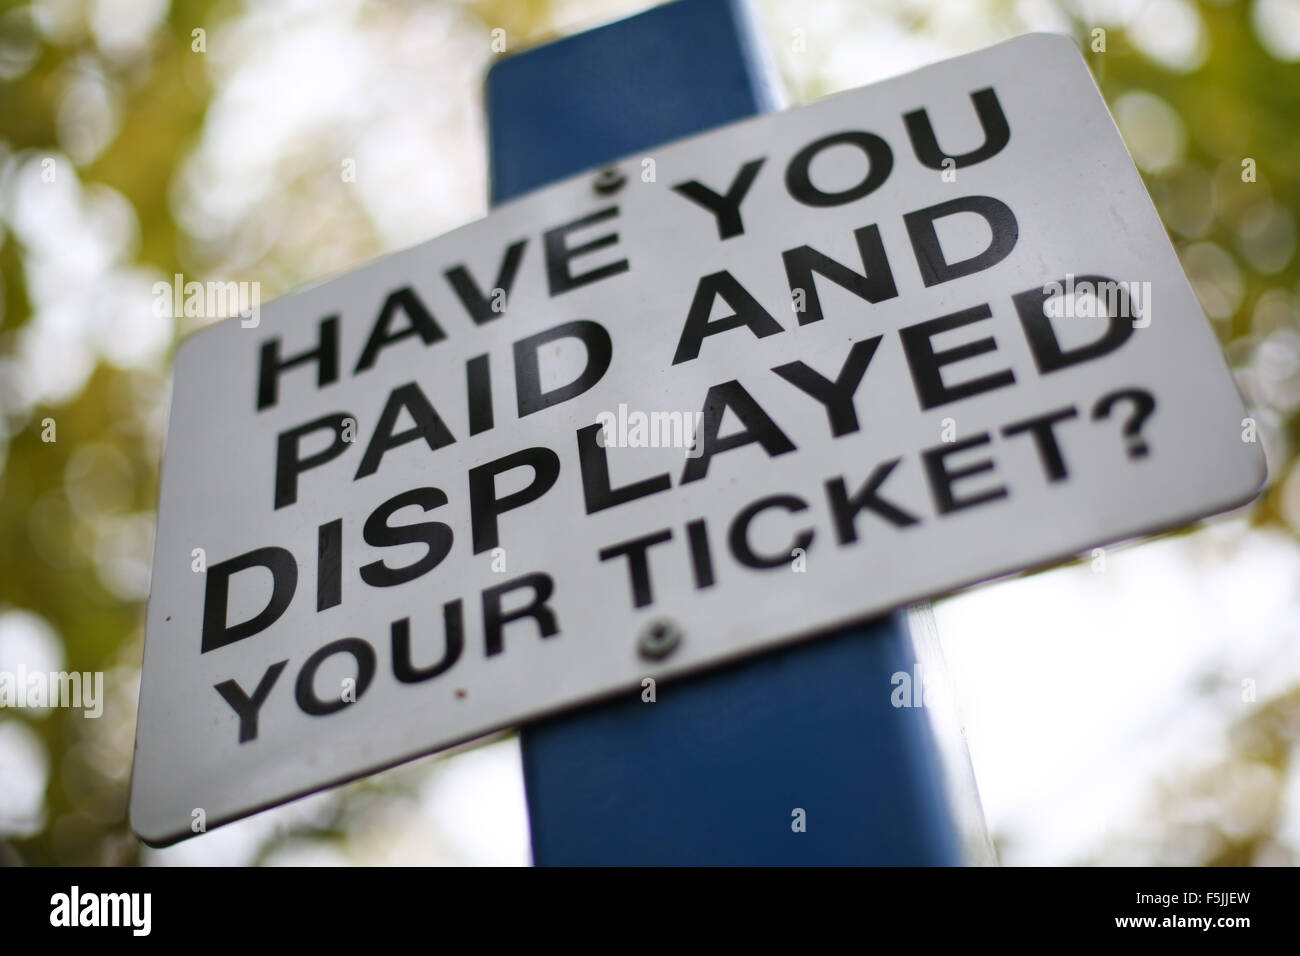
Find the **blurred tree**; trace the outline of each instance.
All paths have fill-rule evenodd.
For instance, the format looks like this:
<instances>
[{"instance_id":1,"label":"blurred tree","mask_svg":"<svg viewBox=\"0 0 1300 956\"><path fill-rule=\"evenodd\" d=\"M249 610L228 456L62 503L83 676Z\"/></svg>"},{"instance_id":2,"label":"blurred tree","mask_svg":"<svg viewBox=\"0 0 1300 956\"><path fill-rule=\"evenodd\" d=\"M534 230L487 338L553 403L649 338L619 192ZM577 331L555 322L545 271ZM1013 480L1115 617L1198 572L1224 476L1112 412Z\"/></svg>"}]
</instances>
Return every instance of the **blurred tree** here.
<instances>
[{"instance_id":1,"label":"blurred tree","mask_svg":"<svg viewBox=\"0 0 1300 956\"><path fill-rule=\"evenodd\" d=\"M47 396L24 352L35 336L24 334L43 305L32 294L34 285L77 281L76 270L31 247L31 224L20 221L25 189L67 186L74 201L89 202L76 183L99 184L126 199L140 225L128 229L137 245L130 259L149 262L165 275L178 270L178 230L169 210L168 191L173 170L203 121L208 90L203 71L190 61L192 26L207 22L210 0L182 0L156 28L143 21L144 36L130 37L92 19L89 5L8 5L0 18L0 160L5 168L0 221L0 284L2 303L0 396L7 449L0 506L0 538L5 544L0 573L0 607L32 610L47 619L61 636L68 668L106 672L129 683L138 664L143 606L106 583L102 565L112 561L112 523L155 508L159 433L150 417L162 396L161 368L124 368L99 361L83 385L66 397ZM131 747L120 715L107 712L102 726L74 711L58 711L32 722L51 758L42 827L13 844L19 857L33 863L123 863L138 860L139 848L126 825L124 808ZM54 441L43 440L45 420L55 423ZM106 127L87 143L85 127ZM53 180L43 183L34 169L48 170ZM50 270L38 279L33 268Z\"/></svg>"},{"instance_id":2,"label":"blurred tree","mask_svg":"<svg viewBox=\"0 0 1300 956\"><path fill-rule=\"evenodd\" d=\"M1300 533L1300 485L1295 453L1300 432L1300 260L1296 254L1300 180L1300 9L1291 6L1289 62L1266 49L1271 24L1264 9L1282 4L1202 1L1188 6L1200 27L1178 48L1152 32L1167 29L1179 35L1179 24L1139 23L1145 34L1109 29L1104 52L1096 48L1095 23L1075 18L1075 33L1132 152L1202 304L1214 324L1267 453L1271 484L1249 511L1254 523ZM1288 782L1299 770L1292 758L1300 736L1300 685L1256 701L1230 682L1224 708L1229 748L1225 756L1166 772L1155 786L1143 825L1108 836L1095 861L1171 865L1284 865L1294 863L1294 852L1278 842Z\"/></svg>"}]
</instances>

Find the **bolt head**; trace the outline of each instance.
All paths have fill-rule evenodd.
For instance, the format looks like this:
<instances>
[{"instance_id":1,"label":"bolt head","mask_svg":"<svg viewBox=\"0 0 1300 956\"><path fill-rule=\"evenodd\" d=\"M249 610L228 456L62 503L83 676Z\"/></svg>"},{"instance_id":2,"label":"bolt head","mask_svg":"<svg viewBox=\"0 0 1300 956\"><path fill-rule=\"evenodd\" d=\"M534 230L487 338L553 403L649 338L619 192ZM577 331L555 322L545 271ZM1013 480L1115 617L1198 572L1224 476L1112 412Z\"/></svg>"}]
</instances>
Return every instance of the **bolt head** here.
<instances>
[{"instance_id":1,"label":"bolt head","mask_svg":"<svg viewBox=\"0 0 1300 956\"><path fill-rule=\"evenodd\" d=\"M622 188L626 182L626 177L622 171L615 167L611 167L602 171L596 176L593 185L596 192L603 195L615 192Z\"/></svg>"},{"instance_id":2,"label":"bolt head","mask_svg":"<svg viewBox=\"0 0 1300 956\"><path fill-rule=\"evenodd\" d=\"M638 644L638 650L641 657L650 660L661 660L673 653L680 644L683 636L680 628L672 622L664 619L649 622L642 631Z\"/></svg>"}]
</instances>

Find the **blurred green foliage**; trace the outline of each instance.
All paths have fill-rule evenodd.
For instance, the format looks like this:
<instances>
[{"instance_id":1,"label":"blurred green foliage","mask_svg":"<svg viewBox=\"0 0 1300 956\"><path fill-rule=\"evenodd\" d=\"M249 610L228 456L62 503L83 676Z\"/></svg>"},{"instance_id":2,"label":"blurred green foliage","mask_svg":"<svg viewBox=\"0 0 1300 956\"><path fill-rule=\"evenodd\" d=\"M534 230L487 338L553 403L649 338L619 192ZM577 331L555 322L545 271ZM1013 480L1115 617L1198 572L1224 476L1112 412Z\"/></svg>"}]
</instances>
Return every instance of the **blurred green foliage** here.
<instances>
[{"instance_id":1,"label":"blurred green foliage","mask_svg":"<svg viewBox=\"0 0 1300 956\"><path fill-rule=\"evenodd\" d=\"M116 451L115 460L126 463L128 495L113 506L132 513L155 508L159 448L142 417L138 391L157 388L151 377L101 364L78 395L57 407L13 408L13 381L5 383L6 424L10 435L0 497L0 539L5 545L0 581L0 607L33 610L51 623L62 638L69 668L111 671L123 657L138 667L143 615L142 604L120 600L94 572L91 544L95 535L71 507L64 489L69 465L79 449L91 443ZM132 204L140 221L139 257L169 274L178 270L178 229L169 210L168 190L174 168L203 121L208 92L202 71L189 66L191 24L205 23L213 4L207 0L175 2L166 24L150 44L150 64L117 64L99 55L86 25L57 45L35 40L39 56L23 74L0 82L0 153L63 157L56 122L60 95L74 62L92 57L123 97L120 128L108 147L76 174L84 182L106 183ZM31 722L52 755L43 829L14 844L18 857L30 863L126 863L138 860L139 849L125 822L126 778L117 766L104 776L81 746L89 728L79 712L66 712ZM31 319L22 246L6 224L0 238L0 271L4 296L0 348L7 359L13 356L17 332ZM16 44L14 33L34 30L31 7L10 3L2 20L5 45ZM42 442L42 422L49 417L56 423L56 442Z\"/></svg>"}]
</instances>

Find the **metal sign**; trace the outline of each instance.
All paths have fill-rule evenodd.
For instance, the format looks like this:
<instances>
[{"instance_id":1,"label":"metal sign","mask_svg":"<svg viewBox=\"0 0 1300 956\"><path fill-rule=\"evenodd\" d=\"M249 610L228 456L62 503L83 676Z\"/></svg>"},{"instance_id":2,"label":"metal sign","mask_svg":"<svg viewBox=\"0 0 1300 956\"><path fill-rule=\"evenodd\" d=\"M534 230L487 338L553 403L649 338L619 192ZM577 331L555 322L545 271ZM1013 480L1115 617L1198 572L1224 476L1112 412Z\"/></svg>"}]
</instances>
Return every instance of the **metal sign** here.
<instances>
[{"instance_id":1,"label":"metal sign","mask_svg":"<svg viewBox=\"0 0 1300 956\"><path fill-rule=\"evenodd\" d=\"M1265 464L1215 340L1084 62L1067 38L1033 34L863 89L668 145L498 207L490 217L195 334L179 350L163 477L131 802L132 825L147 842L168 842L278 802L576 703L623 692L653 698L657 680L818 633L935 594L1244 504L1261 488Z\"/></svg>"}]
</instances>

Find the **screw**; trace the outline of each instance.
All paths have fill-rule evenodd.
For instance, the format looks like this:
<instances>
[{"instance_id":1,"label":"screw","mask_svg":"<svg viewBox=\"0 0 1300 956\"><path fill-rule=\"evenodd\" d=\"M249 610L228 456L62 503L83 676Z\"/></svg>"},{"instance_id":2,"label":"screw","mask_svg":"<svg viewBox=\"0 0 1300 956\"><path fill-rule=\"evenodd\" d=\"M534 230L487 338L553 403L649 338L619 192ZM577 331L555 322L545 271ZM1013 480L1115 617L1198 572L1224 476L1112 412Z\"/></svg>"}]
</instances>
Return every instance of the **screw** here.
<instances>
[{"instance_id":1,"label":"screw","mask_svg":"<svg viewBox=\"0 0 1300 956\"><path fill-rule=\"evenodd\" d=\"M612 193L622 188L626 181L625 175L615 167L610 167L599 173L596 177L593 184L595 191L603 195Z\"/></svg>"},{"instance_id":2,"label":"screw","mask_svg":"<svg viewBox=\"0 0 1300 956\"><path fill-rule=\"evenodd\" d=\"M638 642L638 649L641 657L651 660L660 660L669 656L680 644L683 636L681 630L671 621L662 619L651 622L643 631Z\"/></svg>"}]
</instances>

